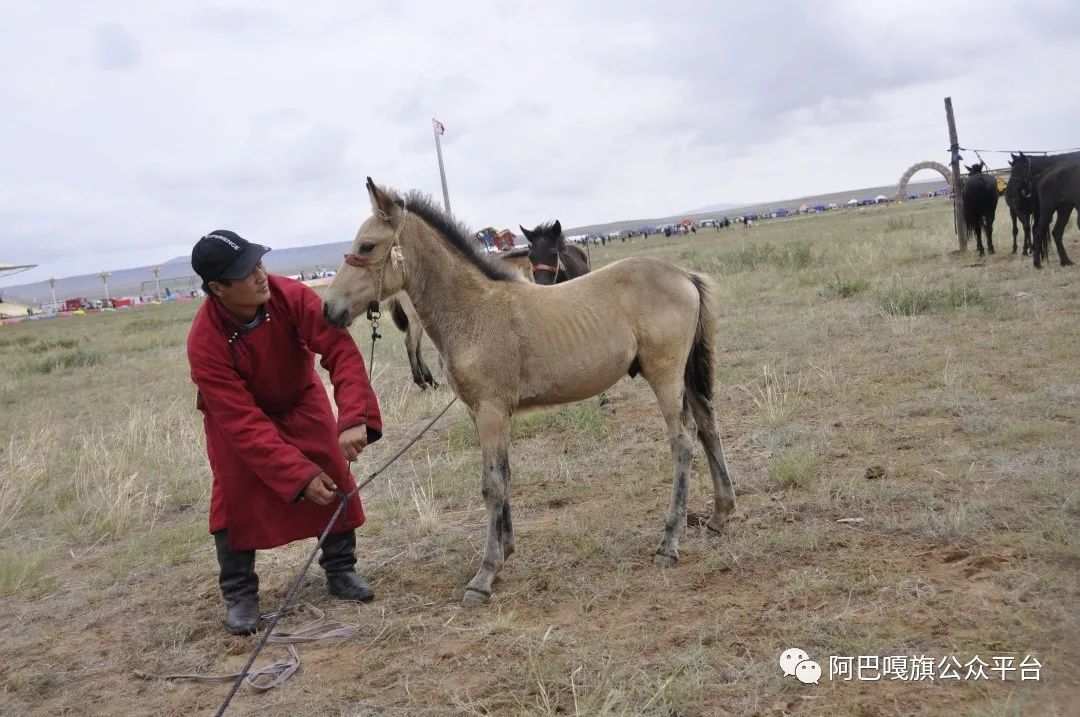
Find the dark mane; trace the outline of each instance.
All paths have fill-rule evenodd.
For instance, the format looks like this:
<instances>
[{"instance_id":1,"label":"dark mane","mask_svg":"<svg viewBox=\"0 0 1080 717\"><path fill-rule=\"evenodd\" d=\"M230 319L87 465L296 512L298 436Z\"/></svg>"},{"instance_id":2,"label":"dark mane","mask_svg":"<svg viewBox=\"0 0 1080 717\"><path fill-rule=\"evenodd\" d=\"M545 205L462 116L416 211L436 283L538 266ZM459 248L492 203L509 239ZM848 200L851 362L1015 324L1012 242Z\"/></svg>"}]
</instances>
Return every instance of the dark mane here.
<instances>
[{"instance_id":1,"label":"dark mane","mask_svg":"<svg viewBox=\"0 0 1080 717\"><path fill-rule=\"evenodd\" d=\"M501 259L520 258L529 256L529 247L518 247L504 252L498 255Z\"/></svg>"},{"instance_id":2,"label":"dark mane","mask_svg":"<svg viewBox=\"0 0 1080 717\"><path fill-rule=\"evenodd\" d=\"M501 262L493 262L480 252L471 237L471 233L465 225L454 217L448 215L436 205L430 196L417 190L411 190L405 197L404 204L408 211L415 214L443 236L462 256L475 266L488 278L495 281L518 282L523 281L519 274ZM399 196L398 201L402 203Z\"/></svg>"},{"instance_id":3,"label":"dark mane","mask_svg":"<svg viewBox=\"0 0 1080 717\"><path fill-rule=\"evenodd\" d=\"M550 235L555 234L554 229L555 220L553 220L537 225L533 232L542 235ZM560 230L559 234L561 234Z\"/></svg>"}]
</instances>

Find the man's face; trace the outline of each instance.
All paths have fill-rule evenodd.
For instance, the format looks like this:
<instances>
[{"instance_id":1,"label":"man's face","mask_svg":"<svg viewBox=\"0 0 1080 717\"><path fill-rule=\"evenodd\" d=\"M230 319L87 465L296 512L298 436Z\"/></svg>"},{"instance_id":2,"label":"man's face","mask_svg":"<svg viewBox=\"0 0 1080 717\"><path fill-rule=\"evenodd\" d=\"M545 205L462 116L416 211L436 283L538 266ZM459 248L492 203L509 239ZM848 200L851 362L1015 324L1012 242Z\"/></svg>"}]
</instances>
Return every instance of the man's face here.
<instances>
[{"instance_id":1,"label":"man's face","mask_svg":"<svg viewBox=\"0 0 1080 717\"><path fill-rule=\"evenodd\" d=\"M234 280L228 285L217 282L211 282L211 287L219 298L227 304L238 306L258 306L269 300L270 296L267 274L262 262L259 262L248 276L242 279Z\"/></svg>"}]
</instances>

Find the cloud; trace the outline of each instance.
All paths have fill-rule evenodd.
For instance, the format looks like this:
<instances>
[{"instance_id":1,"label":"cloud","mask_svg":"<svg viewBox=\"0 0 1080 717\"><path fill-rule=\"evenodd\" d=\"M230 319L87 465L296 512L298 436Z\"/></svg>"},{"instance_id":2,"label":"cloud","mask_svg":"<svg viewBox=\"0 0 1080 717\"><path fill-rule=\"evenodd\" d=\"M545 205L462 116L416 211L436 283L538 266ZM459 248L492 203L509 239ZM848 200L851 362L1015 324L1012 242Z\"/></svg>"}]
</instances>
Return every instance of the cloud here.
<instances>
[{"instance_id":1,"label":"cloud","mask_svg":"<svg viewBox=\"0 0 1080 717\"><path fill-rule=\"evenodd\" d=\"M141 48L139 42L127 29L124 25L117 23L104 23L98 26L95 37L94 54L95 61L100 69L111 70L130 70L139 66L141 59Z\"/></svg>"},{"instance_id":2,"label":"cloud","mask_svg":"<svg viewBox=\"0 0 1080 717\"><path fill-rule=\"evenodd\" d=\"M1049 149L1077 144L1073 124L1080 98L1060 91L1055 73L1030 69L1080 65L1080 47L1065 33L1046 33L1045 27L1073 27L1080 21L1080 6L1049 2L1013 6L975 1L910 6L857 2L738 4L689 2L666 6L644 1L583 3L479 1L466 11L446 2L222 5L208 2L151 5L121 0L74 15L61 0L12 5L0 30L0 105L19 108L5 115L0 147L8 169L0 178L0 215L5 235L2 261L41 261L43 277L159 251L162 259L181 254L208 228L225 225L277 247L349 239L368 211L363 178L442 196L430 120L435 116L448 127L442 141L453 210L472 226L517 226L559 217L565 226L678 213L691 207L741 200L771 200L892 182L913 162L946 157L943 97L952 95L963 145Z\"/></svg>"}]
</instances>

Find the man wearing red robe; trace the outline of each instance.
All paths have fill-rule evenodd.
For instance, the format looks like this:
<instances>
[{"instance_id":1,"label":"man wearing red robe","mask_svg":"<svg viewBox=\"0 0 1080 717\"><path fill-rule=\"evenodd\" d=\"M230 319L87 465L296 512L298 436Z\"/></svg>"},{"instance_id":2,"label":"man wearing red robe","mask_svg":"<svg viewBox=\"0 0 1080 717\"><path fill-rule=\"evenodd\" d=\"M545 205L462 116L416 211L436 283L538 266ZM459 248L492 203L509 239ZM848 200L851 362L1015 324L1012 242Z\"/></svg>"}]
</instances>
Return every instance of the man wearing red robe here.
<instances>
[{"instance_id":1,"label":"man wearing red robe","mask_svg":"<svg viewBox=\"0 0 1080 717\"><path fill-rule=\"evenodd\" d=\"M320 297L299 281L266 273L261 260L269 248L251 243L229 230L216 230L198 240L192 251L192 267L202 279L207 298L195 317L186 343L192 379L198 389L197 407L203 412L207 452L213 476L209 526L215 540L220 571L219 582L227 608L226 625L232 634L250 634L258 629L260 621L255 551L277 547L302 538L318 537L333 515L341 496L356 487L348 465L367 445L381 437L382 425L378 403L368 379L362 356L349 332L324 322ZM371 586L355 571L355 529L365 521L359 494L353 495L324 543L320 560L331 596L364 603L374 598ZM321 355L321 365L329 372L339 413L335 420L325 388L314 368L314 352Z\"/></svg>"}]
</instances>

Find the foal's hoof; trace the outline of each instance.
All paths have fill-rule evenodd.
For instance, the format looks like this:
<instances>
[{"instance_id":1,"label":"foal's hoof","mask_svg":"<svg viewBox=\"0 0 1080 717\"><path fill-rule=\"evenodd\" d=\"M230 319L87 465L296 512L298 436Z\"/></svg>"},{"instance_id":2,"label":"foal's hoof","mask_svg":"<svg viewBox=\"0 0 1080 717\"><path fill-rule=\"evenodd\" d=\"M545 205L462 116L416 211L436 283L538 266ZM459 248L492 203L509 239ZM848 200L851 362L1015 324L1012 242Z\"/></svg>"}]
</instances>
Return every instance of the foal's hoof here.
<instances>
[{"instance_id":1,"label":"foal's hoof","mask_svg":"<svg viewBox=\"0 0 1080 717\"><path fill-rule=\"evenodd\" d=\"M1061 261L1061 266L1070 266L1074 264L1075 263L1071 260L1069 259L1065 259Z\"/></svg>"},{"instance_id":2,"label":"foal's hoof","mask_svg":"<svg viewBox=\"0 0 1080 717\"><path fill-rule=\"evenodd\" d=\"M471 588L466 588L464 594L462 601L462 605L465 607L472 607L487 603L490 599L490 593L481 591Z\"/></svg>"},{"instance_id":3,"label":"foal's hoof","mask_svg":"<svg viewBox=\"0 0 1080 717\"><path fill-rule=\"evenodd\" d=\"M722 516L715 513L705 524L707 529L717 534L721 534L725 528L728 520L726 515Z\"/></svg>"},{"instance_id":4,"label":"foal's hoof","mask_svg":"<svg viewBox=\"0 0 1080 717\"><path fill-rule=\"evenodd\" d=\"M658 552L654 556L654 566L662 568L671 568L675 566L678 560L677 555L670 555Z\"/></svg>"}]
</instances>

